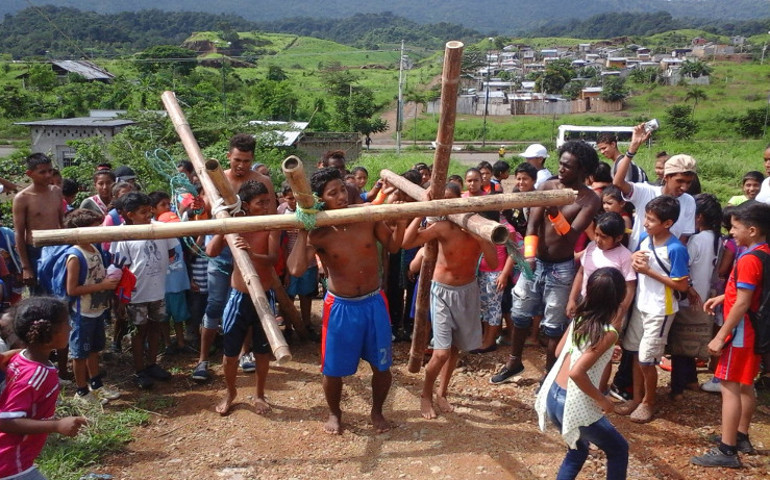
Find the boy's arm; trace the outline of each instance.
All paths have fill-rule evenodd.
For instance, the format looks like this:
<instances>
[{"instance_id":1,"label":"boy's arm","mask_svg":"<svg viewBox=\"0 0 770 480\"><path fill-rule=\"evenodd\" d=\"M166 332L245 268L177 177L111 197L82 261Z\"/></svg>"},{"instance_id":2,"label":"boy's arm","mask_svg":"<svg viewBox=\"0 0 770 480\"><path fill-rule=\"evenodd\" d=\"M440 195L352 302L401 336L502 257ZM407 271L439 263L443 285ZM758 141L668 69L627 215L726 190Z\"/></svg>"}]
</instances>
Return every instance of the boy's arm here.
<instances>
[{"instance_id":1,"label":"boy's arm","mask_svg":"<svg viewBox=\"0 0 770 480\"><path fill-rule=\"evenodd\" d=\"M686 292L689 288L689 275L684 275L680 277L672 278L668 276L651 269L648 260L648 256L654 255L651 251L635 251L632 257L632 266L637 273L643 274L677 291ZM672 258L672 264L675 262Z\"/></svg>"},{"instance_id":2,"label":"boy's arm","mask_svg":"<svg viewBox=\"0 0 770 480\"><path fill-rule=\"evenodd\" d=\"M13 198L12 208L12 212L15 236L16 248L20 259L22 270L22 278L24 283L28 284L35 281L27 250L27 224L26 220L27 200L27 195L20 194Z\"/></svg>"},{"instance_id":3,"label":"boy's arm","mask_svg":"<svg viewBox=\"0 0 770 480\"><path fill-rule=\"evenodd\" d=\"M490 269L496 269L499 264L499 260L497 256L497 249L495 245L491 242L487 240L481 238L474 235L474 237L479 244L481 248L483 257Z\"/></svg>"},{"instance_id":4,"label":"boy's arm","mask_svg":"<svg viewBox=\"0 0 770 480\"><path fill-rule=\"evenodd\" d=\"M578 296L582 287L583 276L584 274L584 268L581 264L574 278L567 304L566 309L567 317L574 318L577 301Z\"/></svg>"},{"instance_id":5,"label":"boy's arm","mask_svg":"<svg viewBox=\"0 0 770 480\"><path fill-rule=\"evenodd\" d=\"M420 226L424 217L416 217L412 221L406 229L401 247L407 249L422 245L434 239L438 238L436 226L441 222L432 224L424 228L420 228Z\"/></svg>"},{"instance_id":6,"label":"boy's arm","mask_svg":"<svg viewBox=\"0 0 770 480\"><path fill-rule=\"evenodd\" d=\"M614 328L618 331L622 331L623 322L632 303L635 295L637 280L626 281L626 294L618 309L618 311L611 323Z\"/></svg>"},{"instance_id":7,"label":"boy's arm","mask_svg":"<svg viewBox=\"0 0 770 480\"><path fill-rule=\"evenodd\" d=\"M314 247L308 244L308 231L301 228L298 232L294 247L288 256L286 265L289 272L292 276L299 277L307 270L309 262L308 259Z\"/></svg>"},{"instance_id":8,"label":"boy's arm","mask_svg":"<svg viewBox=\"0 0 770 480\"><path fill-rule=\"evenodd\" d=\"M115 290L120 280L113 278L111 279L106 278L100 283L85 285L79 285L80 266L80 262L76 256L72 255L67 259L66 266L67 270L66 285L67 296L80 296L106 290Z\"/></svg>"},{"instance_id":9,"label":"boy's arm","mask_svg":"<svg viewBox=\"0 0 770 480\"><path fill-rule=\"evenodd\" d=\"M59 419L40 420L27 418L0 418L0 432L21 435L27 435L57 433L67 436L75 436L81 427L87 424L87 419L84 417L76 417L72 416Z\"/></svg>"},{"instance_id":10,"label":"boy's arm","mask_svg":"<svg viewBox=\"0 0 770 480\"><path fill-rule=\"evenodd\" d=\"M733 330L744 317L749 310L753 295L753 290L738 287L736 293L736 300L730 311L726 317L724 323L715 336L708 345L708 349L712 355L719 355ZM708 305L714 299L710 299L705 303Z\"/></svg>"},{"instance_id":11,"label":"boy's arm","mask_svg":"<svg viewBox=\"0 0 770 480\"><path fill-rule=\"evenodd\" d=\"M498 277L497 284L497 291L503 291L507 285L512 271L515 265L515 261L512 255L507 255L506 258L505 263Z\"/></svg>"},{"instance_id":12,"label":"boy's arm","mask_svg":"<svg viewBox=\"0 0 770 480\"><path fill-rule=\"evenodd\" d=\"M384 222L380 221L376 222L375 227L375 235L378 240L389 253L397 253L402 247L404 233L408 220L402 219L397 220L395 229L391 230Z\"/></svg>"},{"instance_id":13,"label":"boy's arm","mask_svg":"<svg viewBox=\"0 0 770 480\"><path fill-rule=\"evenodd\" d=\"M626 154L618 161L616 171L613 180L613 185L619 188L625 197L628 198L633 194L633 184L626 181L626 175L633 159ZM643 123L634 127L631 142L627 151L634 155L640 147L649 137L651 133L646 131Z\"/></svg>"},{"instance_id":14,"label":"boy's arm","mask_svg":"<svg viewBox=\"0 0 770 480\"><path fill-rule=\"evenodd\" d=\"M216 257L220 255L224 248L226 244L225 238L223 234L215 234L206 246L206 254L211 257Z\"/></svg>"}]
</instances>

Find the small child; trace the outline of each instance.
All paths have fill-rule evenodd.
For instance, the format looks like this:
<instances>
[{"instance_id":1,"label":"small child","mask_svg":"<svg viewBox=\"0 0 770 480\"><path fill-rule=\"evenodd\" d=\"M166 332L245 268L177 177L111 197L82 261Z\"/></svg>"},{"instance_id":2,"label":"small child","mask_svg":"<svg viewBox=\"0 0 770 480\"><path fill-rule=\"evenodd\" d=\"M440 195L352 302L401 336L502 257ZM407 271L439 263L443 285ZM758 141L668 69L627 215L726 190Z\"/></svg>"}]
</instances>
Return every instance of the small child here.
<instances>
[{"instance_id":1,"label":"small child","mask_svg":"<svg viewBox=\"0 0 770 480\"><path fill-rule=\"evenodd\" d=\"M760 192L761 186L765 178L761 172L757 171L749 171L743 176L742 183L742 187L743 195L735 196L731 197L728 201L728 205L736 206L748 200L754 200Z\"/></svg>"},{"instance_id":2,"label":"small child","mask_svg":"<svg viewBox=\"0 0 770 480\"><path fill-rule=\"evenodd\" d=\"M770 227L770 205L759 202L750 202L741 205L733 211L731 233L738 244L747 248L746 252L740 256L726 284L724 294L707 300L704 305L704 310L713 314L715 307L724 303L724 323L708 346L711 353L720 356L715 376L721 380L722 403L722 433L718 446L701 455L691 459L691 463L702 466L715 466L737 468L741 466L737 453L752 453L754 449L749 439L749 428L756 405L756 395L753 382L759 371L761 357L754 350L754 329L751 321L747 321L749 311L756 311L762 294L763 278L768 272L763 272L763 264L758 256L750 253L755 251L770 254L770 249L766 242Z\"/></svg>"},{"instance_id":3,"label":"small child","mask_svg":"<svg viewBox=\"0 0 770 480\"><path fill-rule=\"evenodd\" d=\"M503 192L502 181L507 180L510 176L510 164L502 159L502 156L500 161L499 160L493 164L493 177L491 181L495 190L496 191Z\"/></svg>"},{"instance_id":4,"label":"small child","mask_svg":"<svg viewBox=\"0 0 770 480\"><path fill-rule=\"evenodd\" d=\"M136 328L132 335L132 352L135 371L134 379L138 387L142 389L152 388L154 380L168 380L172 377L169 372L159 366L156 361L159 347L161 322L165 321L165 280L170 260L174 258L175 248L179 242L175 239L159 239L157 240L128 240L111 243L111 251L117 263L123 262L136 277L136 285L127 308L129 319ZM120 199L126 224L150 224L152 216L151 200L145 193L131 192ZM145 363L145 352L149 363Z\"/></svg>"},{"instance_id":5,"label":"small child","mask_svg":"<svg viewBox=\"0 0 770 480\"><path fill-rule=\"evenodd\" d=\"M70 331L67 306L62 302L50 297L35 296L25 300L17 306L14 321L14 331L26 345L25 349L11 357L7 370L7 385L0 395L0 478L29 479L45 479L33 464L43 448L49 433L57 433L67 436L75 436L87 422L86 418L73 416L55 419L55 410L60 388L59 379L54 365L48 360L53 350L67 347Z\"/></svg>"},{"instance_id":6,"label":"small child","mask_svg":"<svg viewBox=\"0 0 770 480\"><path fill-rule=\"evenodd\" d=\"M216 411L223 416L228 414L237 396L236 377L240 354L247 334L251 329L253 350L256 364L256 394L254 403L257 413L263 414L269 412L271 408L265 397L265 387L271 353L271 349L242 274L236 263L231 279L231 292L225 308L222 325L223 335L223 367L227 391L224 399L216 407ZM268 292L273 274L272 269L278 258L280 232L257 231L241 234L236 241L234 247L247 251L253 263L265 291ZM255 181L247 181L239 190L238 195L248 216L267 215L273 200L265 185ZM215 235L209 246L212 255L224 246L224 235Z\"/></svg>"},{"instance_id":7,"label":"small child","mask_svg":"<svg viewBox=\"0 0 770 480\"><path fill-rule=\"evenodd\" d=\"M447 184L452 183L457 185L462 190L464 187L464 182L462 177L458 175L454 174L449 176L447 180Z\"/></svg>"},{"instance_id":8,"label":"small child","mask_svg":"<svg viewBox=\"0 0 770 480\"><path fill-rule=\"evenodd\" d=\"M80 244L75 246L85 259L87 269L84 282L80 283L81 263L77 255L70 254L67 259L66 291L69 297L70 321L72 329L69 342L69 355L73 360L73 371L77 390L74 398L80 401L96 403L105 403L120 397L120 393L103 385L99 369L100 352L104 349L106 341L104 319L109 313L111 297L120 280L117 276L108 277L101 252L96 246L89 244ZM65 228L79 228L99 226L102 220L102 215L87 209L76 209L65 218Z\"/></svg>"},{"instance_id":9,"label":"small child","mask_svg":"<svg viewBox=\"0 0 770 480\"><path fill-rule=\"evenodd\" d=\"M652 199L645 207L644 225L647 236L640 239L639 248L633 255L632 265L638 276L637 297L623 340L623 350L637 353L633 362L639 366L633 370L633 399L616 407L616 413L630 416L631 421L645 423L653 419L658 377L656 367L664 353L668 335L678 304L674 296L674 291L685 292L689 289L689 256L685 247L669 230L679 216L680 208L678 199L666 194Z\"/></svg>"},{"instance_id":10,"label":"small child","mask_svg":"<svg viewBox=\"0 0 770 480\"><path fill-rule=\"evenodd\" d=\"M613 323L626 296L627 285L623 276L616 268L604 267L595 271L587 280L586 294L575 309L576 316L557 348L558 358L539 391L535 404L541 430L545 430L546 417L561 431L562 437L570 448L561 465L557 478L576 478L589 454L589 442L599 447L607 456L607 479L626 479L628 463L628 443L605 416L613 410L613 404L598 387L602 374L609 363L618 334Z\"/></svg>"},{"instance_id":11,"label":"small child","mask_svg":"<svg viewBox=\"0 0 770 480\"><path fill-rule=\"evenodd\" d=\"M154 219L158 220L161 215L167 212L171 212L171 198L169 194L165 192L161 191L154 191L148 194L151 201L152 210Z\"/></svg>"},{"instance_id":12,"label":"small child","mask_svg":"<svg viewBox=\"0 0 770 480\"><path fill-rule=\"evenodd\" d=\"M191 315L187 301L187 295L190 289L190 280L184 258L184 254L181 243L176 243L173 258L169 263L167 274L165 280L165 311L166 319L161 326L161 334L166 347L165 354L170 355L178 353L196 353L197 351L187 346L185 339L185 324L189 323ZM178 223L181 219L172 211L170 209L156 216L158 221L164 223ZM175 336L175 343L172 341L169 320L172 320ZM158 205L166 202L162 201Z\"/></svg>"},{"instance_id":13,"label":"small child","mask_svg":"<svg viewBox=\"0 0 770 480\"><path fill-rule=\"evenodd\" d=\"M628 213L627 203L619 189L613 185L609 185L603 189L601 196L603 209L606 212L614 212L620 214L625 224L625 233L626 235L630 234L633 224L633 220L629 212Z\"/></svg>"}]
</instances>

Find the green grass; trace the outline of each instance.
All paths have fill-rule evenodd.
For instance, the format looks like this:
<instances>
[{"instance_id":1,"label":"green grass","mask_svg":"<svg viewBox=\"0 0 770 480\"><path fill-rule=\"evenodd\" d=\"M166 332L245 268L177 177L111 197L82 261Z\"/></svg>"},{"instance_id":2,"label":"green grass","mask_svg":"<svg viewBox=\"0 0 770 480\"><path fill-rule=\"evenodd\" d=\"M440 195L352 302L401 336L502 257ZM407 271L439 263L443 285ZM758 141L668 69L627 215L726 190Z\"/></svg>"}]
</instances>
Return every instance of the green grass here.
<instances>
[{"instance_id":1,"label":"green grass","mask_svg":"<svg viewBox=\"0 0 770 480\"><path fill-rule=\"evenodd\" d=\"M74 438L51 435L36 462L43 474L50 480L76 480L90 471L98 471L99 462L107 455L122 450L125 444L132 440L132 428L147 423L149 417L147 413L130 407L119 411L103 411L99 406L83 407L75 404L73 400L61 397L61 404L57 408L57 416L82 415L89 419L89 424Z\"/></svg>"}]
</instances>

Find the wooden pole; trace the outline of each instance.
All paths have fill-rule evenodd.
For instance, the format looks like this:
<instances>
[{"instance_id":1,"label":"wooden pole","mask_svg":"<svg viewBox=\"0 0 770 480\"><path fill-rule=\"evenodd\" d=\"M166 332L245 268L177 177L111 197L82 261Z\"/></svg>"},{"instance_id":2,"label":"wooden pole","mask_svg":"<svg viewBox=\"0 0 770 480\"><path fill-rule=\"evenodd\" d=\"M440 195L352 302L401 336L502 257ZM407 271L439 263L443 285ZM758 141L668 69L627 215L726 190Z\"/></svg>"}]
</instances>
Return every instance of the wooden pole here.
<instances>
[{"instance_id":1,"label":"wooden pole","mask_svg":"<svg viewBox=\"0 0 770 480\"><path fill-rule=\"evenodd\" d=\"M288 183L291 187L298 204L304 209L312 208L315 204L315 200L307 177L305 173L303 164L298 157L293 155L286 158L282 163L282 170L286 178Z\"/></svg>"},{"instance_id":2,"label":"wooden pole","mask_svg":"<svg viewBox=\"0 0 770 480\"><path fill-rule=\"evenodd\" d=\"M236 197L230 184L219 166L218 162L209 160L208 164L204 159L190 127L183 113L176 100L174 93L169 90L162 94L161 98L183 144L190 160L199 172L199 179L211 203L216 204L221 198L229 205L236 202ZM284 364L291 360L291 354L268 303L267 298L259 277L247 251L234 247L234 243L238 237L236 233L226 233L225 237L231 250L235 262L242 274L266 335L278 364ZM220 211L215 214L217 219L230 219L230 213L226 211ZM185 222L192 224L197 222Z\"/></svg>"},{"instance_id":3,"label":"wooden pole","mask_svg":"<svg viewBox=\"0 0 770 480\"><path fill-rule=\"evenodd\" d=\"M431 184L429 189L432 199L443 199L448 170L455 125L457 97L462 56L464 45L457 41L451 41L446 44L442 77L441 104L440 119L436 141L436 149L432 167ZM416 300L415 315L408 365L408 370L412 373L418 373L422 365L424 356L424 350L427 343L430 285L435 267L438 249L437 242L434 240L425 244Z\"/></svg>"},{"instance_id":4,"label":"wooden pole","mask_svg":"<svg viewBox=\"0 0 770 480\"><path fill-rule=\"evenodd\" d=\"M508 238L509 232L505 226L497 222L484 218L477 214L473 213L466 213L464 214L452 214L447 216L447 219L460 226L475 235L496 244L504 244ZM389 170L382 170L379 176L415 200L424 200L428 191Z\"/></svg>"},{"instance_id":5,"label":"wooden pole","mask_svg":"<svg viewBox=\"0 0 770 480\"><path fill-rule=\"evenodd\" d=\"M145 225L123 225L119 227L92 227L72 229L42 230L32 230L32 245L39 246L65 244L77 244L153 238L169 238L207 234L245 233L260 230L279 230L304 229L304 224L293 215L262 215L245 217L234 217L166 224L156 223ZM401 204L361 206L329 211L321 211L316 214L316 227L342 225L367 221L390 220L422 216L440 216L468 212L489 211L532 206L560 206L574 202L577 192L570 190L553 190L521 193L511 193L467 198L436 200L429 202L416 202Z\"/></svg>"}]
</instances>

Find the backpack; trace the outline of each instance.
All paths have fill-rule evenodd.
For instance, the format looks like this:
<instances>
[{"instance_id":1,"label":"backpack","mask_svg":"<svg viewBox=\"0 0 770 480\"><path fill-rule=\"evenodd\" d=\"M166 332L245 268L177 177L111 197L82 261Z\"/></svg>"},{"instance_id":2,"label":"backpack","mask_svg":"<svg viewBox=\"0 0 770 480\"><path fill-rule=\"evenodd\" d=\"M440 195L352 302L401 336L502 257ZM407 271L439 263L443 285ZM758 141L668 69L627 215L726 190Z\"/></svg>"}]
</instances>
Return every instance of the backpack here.
<instances>
[{"instance_id":1,"label":"backpack","mask_svg":"<svg viewBox=\"0 0 770 480\"><path fill-rule=\"evenodd\" d=\"M67 295L66 287L67 273L66 263L69 255L74 255L78 258L80 265L78 283L82 285L85 282L88 268L86 259L82 251L74 246L64 245L51 246L43 247L40 258L37 263L38 268L37 277L39 285L46 293L62 299L73 300L73 298ZM109 253L103 252L99 246L95 246L101 255L105 267L110 264L110 257Z\"/></svg>"},{"instance_id":2,"label":"backpack","mask_svg":"<svg viewBox=\"0 0 770 480\"><path fill-rule=\"evenodd\" d=\"M754 250L747 253L755 256L762 262L763 274L763 278L761 294L758 309L755 311L748 310L748 315L755 333L754 353L758 355L762 355L770 353L770 255L763 251ZM733 274L733 278L737 283L737 261Z\"/></svg>"}]
</instances>

